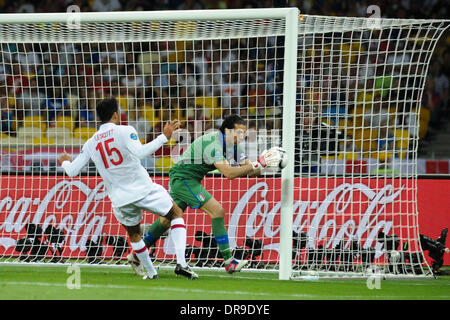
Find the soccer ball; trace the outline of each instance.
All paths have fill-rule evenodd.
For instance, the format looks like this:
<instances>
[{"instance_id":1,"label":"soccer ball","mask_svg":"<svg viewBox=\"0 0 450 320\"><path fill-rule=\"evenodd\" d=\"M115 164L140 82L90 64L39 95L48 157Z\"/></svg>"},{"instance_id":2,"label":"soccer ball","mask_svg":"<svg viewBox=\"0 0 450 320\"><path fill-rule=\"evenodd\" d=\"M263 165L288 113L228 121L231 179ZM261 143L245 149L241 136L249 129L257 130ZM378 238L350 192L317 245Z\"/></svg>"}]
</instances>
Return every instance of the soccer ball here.
<instances>
[{"instance_id":1,"label":"soccer ball","mask_svg":"<svg viewBox=\"0 0 450 320\"><path fill-rule=\"evenodd\" d=\"M279 168L282 169L284 169L286 166L288 162L287 152L284 149L280 148L279 147L279 151L281 158L279 164Z\"/></svg>"}]
</instances>

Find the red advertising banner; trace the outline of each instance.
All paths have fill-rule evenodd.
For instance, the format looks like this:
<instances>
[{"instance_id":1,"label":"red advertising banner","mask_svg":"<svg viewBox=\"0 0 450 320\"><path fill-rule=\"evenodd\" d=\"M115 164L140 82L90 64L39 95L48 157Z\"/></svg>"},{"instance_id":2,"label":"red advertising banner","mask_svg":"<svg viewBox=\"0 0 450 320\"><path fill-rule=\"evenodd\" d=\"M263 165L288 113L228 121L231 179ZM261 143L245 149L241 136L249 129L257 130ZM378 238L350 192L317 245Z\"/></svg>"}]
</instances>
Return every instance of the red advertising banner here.
<instances>
[{"instance_id":1,"label":"red advertising banner","mask_svg":"<svg viewBox=\"0 0 450 320\"><path fill-rule=\"evenodd\" d=\"M420 232L434 239L438 237L443 228L448 227L450 204L450 180L420 180L416 182L410 179L349 179L297 178L294 185L294 232L305 232L308 237L307 246L312 248L320 244L327 248L334 248L342 242L346 245L356 239L363 248L372 247L377 249L377 257L382 256L382 245L375 239L380 231L389 234L394 233L404 240L410 242L410 247L414 250L418 235L413 227L417 222L414 213L416 209L415 196L417 189ZM27 223L39 224L44 230L49 224L64 231L65 235L62 251L64 257L85 257L87 241L110 235L127 237L124 228L118 224L112 213L111 204L105 193L101 177L79 177L72 179L62 176L2 176L0 199L0 255L19 255L15 248L18 239L25 237ZM231 247L243 247L246 237L263 240L263 252L261 259L267 261L276 260L279 247L281 196L281 178L243 178L232 180L221 178L205 178L204 185L222 204L227 214L226 219ZM188 244L200 247L202 242L195 240L195 234L200 231L210 234L210 217L200 211L188 209L185 214L188 236ZM155 252L157 258L173 258L173 250L167 238ZM153 181L168 188L168 177L155 177ZM150 223L157 217L145 212L143 222ZM112 256L111 249L106 249L103 256ZM445 265L450 262L446 256Z\"/></svg>"},{"instance_id":2,"label":"red advertising banner","mask_svg":"<svg viewBox=\"0 0 450 320\"><path fill-rule=\"evenodd\" d=\"M419 227L420 234L424 234L434 239L438 238L444 228L450 228L450 179L420 179L418 182L418 197ZM450 265L450 254L444 254L444 265ZM447 236L446 247L450 248L450 236Z\"/></svg>"}]
</instances>

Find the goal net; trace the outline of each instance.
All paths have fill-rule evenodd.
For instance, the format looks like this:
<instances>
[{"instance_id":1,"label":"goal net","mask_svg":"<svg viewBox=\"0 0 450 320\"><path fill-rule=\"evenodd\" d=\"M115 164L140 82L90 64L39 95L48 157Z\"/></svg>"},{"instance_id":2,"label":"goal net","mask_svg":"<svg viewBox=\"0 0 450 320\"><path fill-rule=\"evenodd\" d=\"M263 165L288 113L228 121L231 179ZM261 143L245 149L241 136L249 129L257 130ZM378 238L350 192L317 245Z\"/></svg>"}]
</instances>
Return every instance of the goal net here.
<instances>
[{"instance_id":1,"label":"goal net","mask_svg":"<svg viewBox=\"0 0 450 320\"><path fill-rule=\"evenodd\" d=\"M162 133L164 122L177 119L181 122L181 129L173 134L171 140L151 156L141 162L155 182L169 188L169 170L194 139L220 127L225 116L237 113L249 123L245 148L248 158L254 160L266 148L281 144L283 73L287 13L297 20L297 9L266 10L155 12L132 12L26 15L2 15L0 26L0 98L2 103L0 256L2 262L78 263L124 265L131 249L125 229L115 220L102 180L91 162L78 177L68 178L56 161L64 150L76 158L84 143L99 127L94 108L102 98L113 96L118 100L122 123L135 128L142 143L149 142ZM272 242L280 242L276 231L267 238L259 228L261 214L254 212L264 199L259 196L261 185L270 202L280 201L281 187L274 173L269 172L259 179L244 178L231 181L214 172L203 180L204 186L226 209L230 243L236 257L254 259L253 269L265 260L276 267L278 255L269 248ZM194 267L217 267L224 264L212 235L210 218L191 204L184 216L188 234L186 255ZM176 262L170 232L149 249L156 266L163 266ZM142 223L143 234L158 216L145 211ZM246 247L246 238L257 243L260 247ZM236 166L238 159L230 157L229 162ZM246 221L257 219L246 228ZM254 189L255 196L245 200ZM266 249L262 255L262 240Z\"/></svg>"},{"instance_id":2,"label":"goal net","mask_svg":"<svg viewBox=\"0 0 450 320\"><path fill-rule=\"evenodd\" d=\"M430 272L421 248L417 206L417 146L426 131L428 110L421 108L423 90L427 83L428 66L438 39L449 25L448 21L345 18L305 16L303 22L299 24L297 72L297 100L295 166L296 183L294 189L299 201L295 203L293 233L293 276L318 275L323 277L368 276L375 273L388 277L429 276Z\"/></svg>"},{"instance_id":3,"label":"goal net","mask_svg":"<svg viewBox=\"0 0 450 320\"><path fill-rule=\"evenodd\" d=\"M421 135L419 124L424 115L420 103L429 63L436 41L449 24L443 21L381 19L369 24L369 19L303 16L299 19L297 9L263 9L187 12L81 13L77 15L3 15L0 26L0 104L2 108L0 230L0 262L79 263L125 265L130 248L125 230L115 219L101 179L94 165L89 164L78 178L67 178L57 163L57 156L64 150L76 158L84 142L99 128L95 113L96 102L113 95L119 103L123 124L135 126L142 143L149 142L161 133L165 121L179 119L183 126L164 147L142 162L154 181L168 188L168 171L195 138L220 127L225 116L234 113L240 114L248 123L244 147L250 160L255 160L262 151L273 146L286 146L291 161L283 173L268 171L259 177L228 180L215 171L202 180L203 185L222 205L226 212L226 226L235 257L250 260L249 270L282 270L282 278L309 275L360 275L374 270L393 275L429 275L429 268L419 243L416 177L417 142ZM188 235L186 255L191 265L200 268L223 267L223 261L212 233L210 217L193 206L184 211ZM168 266L176 262L172 241L168 232L149 250L157 265ZM143 234L157 216L145 211L142 223ZM238 165L230 152L230 163Z\"/></svg>"}]
</instances>

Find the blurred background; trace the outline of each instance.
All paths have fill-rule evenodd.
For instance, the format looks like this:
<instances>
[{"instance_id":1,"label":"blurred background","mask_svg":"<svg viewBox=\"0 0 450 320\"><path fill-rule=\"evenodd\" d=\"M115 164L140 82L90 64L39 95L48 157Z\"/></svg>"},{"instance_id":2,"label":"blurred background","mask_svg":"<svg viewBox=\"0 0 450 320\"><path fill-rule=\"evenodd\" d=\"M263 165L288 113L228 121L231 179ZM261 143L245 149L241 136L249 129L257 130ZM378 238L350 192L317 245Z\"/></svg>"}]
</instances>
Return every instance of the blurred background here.
<instances>
[{"instance_id":1,"label":"blurred background","mask_svg":"<svg viewBox=\"0 0 450 320\"><path fill-rule=\"evenodd\" d=\"M202 130L219 126L221 118L231 112L237 112L249 118L258 114L280 114L276 99L280 83L274 75L270 49L259 58L269 62L262 64L249 63L244 67L250 71L247 77L236 77L224 85L223 79L200 79L206 68L215 68L206 61L201 61L195 56L196 48L191 48L191 55L186 56L187 62L168 70L150 70L147 74L134 66L137 62L143 63L133 53L132 47L124 48L122 44L80 46L22 45L2 44L3 59L0 63L0 103L2 115L2 134L14 137L27 116L44 116L46 128L54 127L58 116L73 116L73 130L79 128L95 128L95 99L99 93L116 96L124 112L130 109L130 101L125 97L132 96L134 114L123 112L123 121L136 125L142 141L148 141L161 132L161 122L173 115L164 115L167 108L183 117L192 131L195 123L188 120L202 120ZM423 0L359 1L353 0L331 1L327 0L281 1L226 0L202 1L157 0L153 1L133 0L97 0L81 1L59 0L36 1L20 0L0 0L0 13L27 13L66 12L69 5L76 5L84 12L158 10L221 9L254 8L297 6L304 14L319 15L369 17L367 9L370 5L380 6L382 18L413 18L436 19L449 18L448 0ZM420 124L418 157L424 161L419 166L419 173L449 174L450 157L450 117L449 94L450 58L450 34L446 32L437 45L429 68L421 104L426 113ZM221 111L217 119L198 110L194 115L185 113L186 102L190 97L216 95L229 98L206 103L218 103ZM206 60L214 59L213 52L225 45L220 42L200 43L201 52L206 52ZM264 122L265 129L280 129L275 116L275 121ZM98 67L111 61L121 67L116 70ZM144 110L149 103L158 116ZM241 47L241 43L229 43L230 48ZM162 44L151 43L146 51ZM158 50L173 50L159 46ZM76 104L70 99L76 95ZM245 100L240 100L236 97L246 96ZM196 77L179 76L196 74ZM80 88L76 93L70 88ZM264 88L257 83L266 83ZM237 66L230 64L231 69Z\"/></svg>"}]
</instances>

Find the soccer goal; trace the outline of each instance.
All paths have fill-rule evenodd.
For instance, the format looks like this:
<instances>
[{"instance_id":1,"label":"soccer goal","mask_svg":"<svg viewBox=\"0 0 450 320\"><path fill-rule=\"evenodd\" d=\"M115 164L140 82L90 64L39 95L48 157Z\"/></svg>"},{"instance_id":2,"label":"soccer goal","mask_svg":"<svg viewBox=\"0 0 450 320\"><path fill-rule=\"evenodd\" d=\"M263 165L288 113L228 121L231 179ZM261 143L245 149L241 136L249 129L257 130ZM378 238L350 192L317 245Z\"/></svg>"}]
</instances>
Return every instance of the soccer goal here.
<instances>
[{"instance_id":1,"label":"soccer goal","mask_svg":"<svg viewBox=\"0 0 450 320\"><path fill-rule=\"evenodd\" d=\"M148 142L159 134L165 121L179 119L183 126L165 146L143 162L153 180L168 189L168 172L194 138L219 128L227 114L238 113L248 122L245 146L249 159L255 160L262 151L273 146L283 146L288 152L288 166L280 172L268 171L259 177L229 180L214 172L203 180L203 186L224 206L229 238L236 258L251 260L248 270L279 272L281 280L306 276L337 277L367 276L375 272L388 276L429 276L431 271L420 247L416 187L416 158L422 112L420 102L429 63L436 42L448 26L448 21L301 16L297 8L159 12L133 12L0 15L0 103L2 107L0 253L0 262L78 263L124 265L130 249L125 231L115 219L102 182L94 166L87 166L80 177L68 178L56 164L57 155L65 150L75 157L98 126L95 115L95 105L101 98L115 96L121 109L122 123L134 126L142 143ZM212 234L210 218L196 209L188 208L185 213L188 236L187 257L194 268L223 268L223 262ZM157 265L170 266L176 261L169 232L149 250ZM146 211L143 222L143 234L156 217Z\"/></svg>"}]
</instances>

